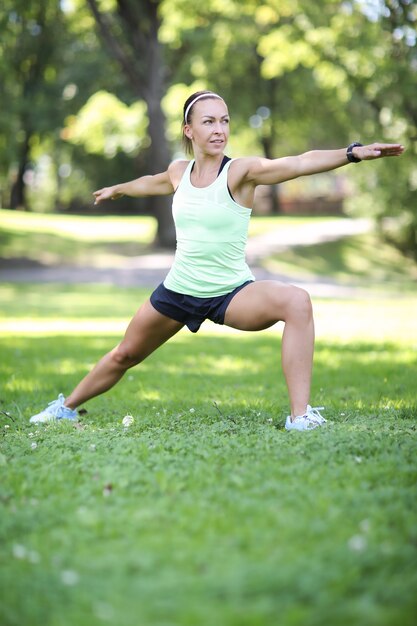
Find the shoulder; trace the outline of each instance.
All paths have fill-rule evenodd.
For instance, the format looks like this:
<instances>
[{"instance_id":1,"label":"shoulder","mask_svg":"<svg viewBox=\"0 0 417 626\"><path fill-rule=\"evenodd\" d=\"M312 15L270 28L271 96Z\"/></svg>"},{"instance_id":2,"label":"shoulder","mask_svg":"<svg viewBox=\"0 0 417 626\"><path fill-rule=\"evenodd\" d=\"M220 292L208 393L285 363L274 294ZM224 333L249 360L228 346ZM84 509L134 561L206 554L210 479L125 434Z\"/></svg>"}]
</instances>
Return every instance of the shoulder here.
<instances>
[{"instance_id":1,"label":"shoulder","mask_svg":"<svg viewBox=\"0 0 417 626\"><path fill-rule=\"evenodd\" d=\"M180 159L172 162L169 164L167 171L174 189L176 189L190 162L190 161Z\"/></svg>"},{"instance_id":2,"label":"shoulder","mask_svg":"<svg viewBox=\"0 0 417 626\"><path fill-rule=\"evenodd\" d=\"M262 162L266 160L262 157L252 156L247 157L241 157L232 159L229 170L230 171L230 175L236 182L238 184L246 183L251 181L253 177L253 173L257 171L262 167Z\"/></svg>"},{"instance_id":3,"label":"shoulder","mask_svg":"<svg viewBox=\"0 0 417 626\"><path fill-rule=\"evenodd\" d=\"M300 175L299 166L299 157L282 157L274 159L270 159L262 157L248 157L237 160L235 174L238 185L247 185L255 187L259 185L277 184L296 177Z\"/></svg>"},{"instance_id":4,"label":"shoulder","mask_svg":"<svg viewBox=\"0 0 417 626\"><path fill-rule=\"evenodd\" d=\"M176 160L171 162L169 166L168 167L168 172L176 173L180 172L184 173L190 162L192 162L188 160L178 159Z\"/></svg>"}]
</instances>

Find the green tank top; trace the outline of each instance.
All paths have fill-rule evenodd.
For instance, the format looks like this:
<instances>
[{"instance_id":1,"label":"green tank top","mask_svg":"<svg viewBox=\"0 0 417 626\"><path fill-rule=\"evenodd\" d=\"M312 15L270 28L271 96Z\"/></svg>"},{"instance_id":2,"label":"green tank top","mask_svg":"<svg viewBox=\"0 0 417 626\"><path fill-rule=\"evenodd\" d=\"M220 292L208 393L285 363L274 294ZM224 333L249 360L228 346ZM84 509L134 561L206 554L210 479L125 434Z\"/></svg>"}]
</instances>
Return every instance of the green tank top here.
<instances>
[{"instance_id":1,"label":"green tank top","mask_svg":"<svg viewBox=\"0 0 417 626\"><path fill-rule=\"evenodd\" d=\"M226 294L245 282L254 278L245 260L245 249L251 209L241 206L232 199L227 186L227 176L231 161L226 164L220 174L212 184L204 188L196 188L191 184L190 175L195 160L191 160L173 197L173 216L176 229L177 243L174 263L164 282L165 287L176 292L197 297L213 297Z\"/></svg>"}]
</instances>

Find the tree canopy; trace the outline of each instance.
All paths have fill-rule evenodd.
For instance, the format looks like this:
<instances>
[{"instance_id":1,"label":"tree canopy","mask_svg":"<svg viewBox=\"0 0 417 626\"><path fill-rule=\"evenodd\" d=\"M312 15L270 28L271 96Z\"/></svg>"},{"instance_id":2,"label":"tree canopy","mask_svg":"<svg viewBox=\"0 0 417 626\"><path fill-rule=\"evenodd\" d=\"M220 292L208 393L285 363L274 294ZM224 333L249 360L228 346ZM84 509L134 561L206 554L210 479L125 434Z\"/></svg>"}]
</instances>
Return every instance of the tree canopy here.
<instances>
[{"instance_id":1,"label":"tree canopy","mask_svg":"<svg viewBox=\"0 0 417 626\"><path fill-rule=\"evenodd\" d=\"M7 207L44 210L84 208L91 204L91 191L101 186L163 169L171 159L181 155L180 130L182 103L191 92L204 87L218 91L226 98L233 117L230 150L234 155L254 153L275 157L310 149L338 147L349 142L382 140L404 143L407 149L402 159L383 160L370 168L351 168L349 175L355 181L356 193L348 202L349 208L382 218L395 217L396 231L391 234L404 251L417 257L417 164L417 5L411 0L324 0L318 4L305 0L196 0L192 3L178 0L40 0L36 3L4 0L0 9L0 75L3 105L0 110L0 167L1 205ZM139 211L155 213L159 222L159 243L172 244L172 225L166 199L130 203ZM127 209L122 200L115 208Z\"/></svg>"}]
</instances>

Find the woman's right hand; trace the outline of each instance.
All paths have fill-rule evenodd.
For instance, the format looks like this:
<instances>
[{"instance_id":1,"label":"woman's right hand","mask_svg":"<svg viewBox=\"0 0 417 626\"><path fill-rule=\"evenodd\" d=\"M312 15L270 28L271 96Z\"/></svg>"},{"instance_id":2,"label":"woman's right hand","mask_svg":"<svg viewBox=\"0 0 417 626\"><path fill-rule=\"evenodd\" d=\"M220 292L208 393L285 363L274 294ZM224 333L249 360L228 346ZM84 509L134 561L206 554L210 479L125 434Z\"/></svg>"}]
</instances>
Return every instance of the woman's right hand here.
<instances>
[{"instance_id":1,"label":"woman's right hand","mask_svg":"<svg viewBox=\"0 0 417 626\"><path fill-rule=\"evenodd\" d=\"M94 192L93 193L95 200L94 204L98 204L105 200L111 199L113 200L122 197L124 194L119 190L119 186L113 186L111 187L106 187L101 189Z\"/></svg>"}]
</instances>

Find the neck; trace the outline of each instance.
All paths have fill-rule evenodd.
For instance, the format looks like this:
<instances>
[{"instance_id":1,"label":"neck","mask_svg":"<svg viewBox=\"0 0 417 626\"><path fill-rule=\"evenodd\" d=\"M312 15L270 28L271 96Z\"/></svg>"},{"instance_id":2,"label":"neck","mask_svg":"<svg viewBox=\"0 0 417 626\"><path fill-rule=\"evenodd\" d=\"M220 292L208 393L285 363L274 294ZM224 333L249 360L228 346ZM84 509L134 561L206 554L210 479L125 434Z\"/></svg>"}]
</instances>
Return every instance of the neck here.
<instances>
[{"instance_id":1,"label":"neck","mask_svg":"<svg viewBox=\"0 0 417 626\"><path fill-rule=\"evenodd\" d=\"M198 174L202 174L207 173L213 170L217 172L221 164L225 154L222 153L214 155L200 154L199 155L197 151L194 155L195 162L194 169Z\"/></svg>"}]
</instances>

